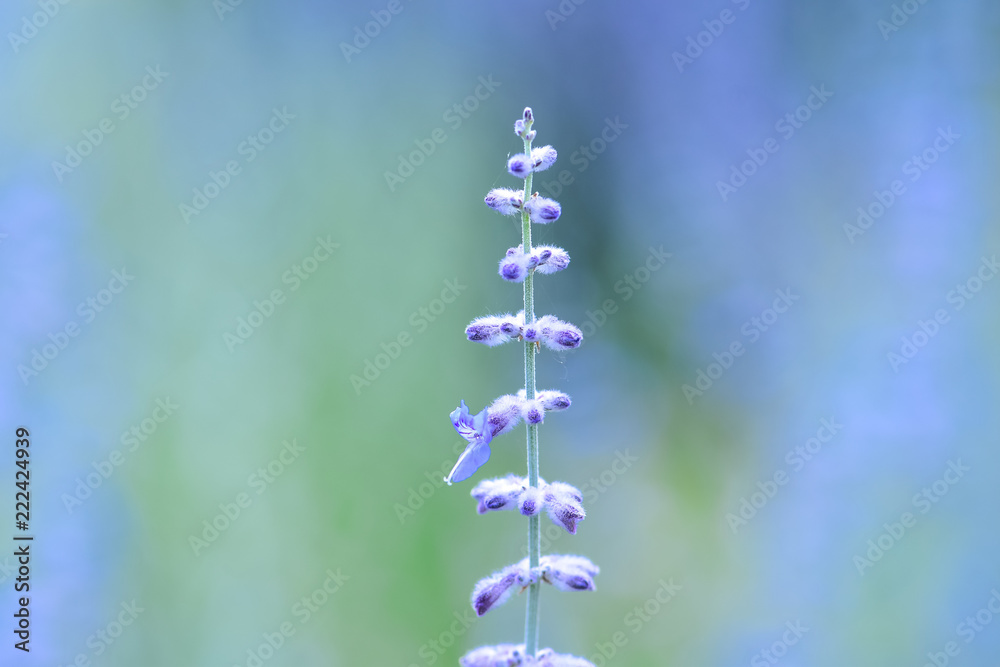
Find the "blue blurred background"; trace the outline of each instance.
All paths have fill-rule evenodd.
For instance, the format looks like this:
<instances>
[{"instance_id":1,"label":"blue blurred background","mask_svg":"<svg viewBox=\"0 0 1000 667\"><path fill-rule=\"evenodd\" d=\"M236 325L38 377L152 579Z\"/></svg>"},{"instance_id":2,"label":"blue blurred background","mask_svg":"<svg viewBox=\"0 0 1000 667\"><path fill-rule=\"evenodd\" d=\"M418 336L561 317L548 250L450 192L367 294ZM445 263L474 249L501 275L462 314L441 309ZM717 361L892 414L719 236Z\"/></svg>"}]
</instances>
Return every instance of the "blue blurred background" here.
<instances>
[{"instance_id":1,"label":"blue blurred background","mask_svg":"<svg viewBox=\"0 0 1000 667\"><path fill-rule=\"evenodd\" d=\"M536 230L535 242L564 246L573 257L569 270L537 280L537 308L579 324L588 336L581 350L540 356L538 383L571 394L574 408L549 418L541 431L541 475L583 487L589 516L572 537L543 521L546 551L586 554L603 568L595 594L542 593L542 644L607 665L988 665L1000 654L997 451L998 197L1000 10L990 1L618 3L575 0L500 3L149 1L17 1L0 8L3 32L0 185L0 268L4 514L13 536L14 428L31 431L31 653L14 650L14 542L0 549L3 665L449 666L479 644L521 641L524 597L473 621L468 599L476 580L522 556L525 520L513 512L478 517L468 492L478 478L524 471L523 430L496 439L492 458L474 479L447 489L440 484L462 446L447 417L463 398L474 411L524 382L517 346L490 349L465 342L462 327L481 314L518 310L521 290L498 279L495 262L520 239L517 226L481 203L489 188L516 185L504 163L520 146L511 125L527 104L534 108L539 145L553 144L561 158L534 186L564 206L559 222Z\"/></svg>"}]
</instances>

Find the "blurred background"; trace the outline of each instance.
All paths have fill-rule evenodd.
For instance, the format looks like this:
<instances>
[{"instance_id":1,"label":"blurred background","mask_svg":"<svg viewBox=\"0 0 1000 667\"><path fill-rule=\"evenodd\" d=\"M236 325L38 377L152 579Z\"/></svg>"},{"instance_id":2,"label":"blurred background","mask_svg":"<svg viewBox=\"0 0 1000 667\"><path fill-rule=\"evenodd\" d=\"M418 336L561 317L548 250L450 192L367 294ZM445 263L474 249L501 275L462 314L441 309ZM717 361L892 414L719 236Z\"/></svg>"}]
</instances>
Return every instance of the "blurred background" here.
<instances>
[{"instance_id":1,"label":"blurred background","mask_svg":"<svg viewBox=\"0 0 1000 667\"><path fill-rule=\"evenodd\" d=\"M480 479L524 470L524 429L494 439L492 460L472 479L447 489L440 482L463 447L447 416L464 399L474 412L523 384L522 356L515 345L490 349L464 341L463 327L479 315L519 310L521 289L498 279L495 262L520 239L517 224L482 205L489 188L516 186L504 163L522 147L511 126L526 105L534 108L538 145L553 144L561 158L533 186L563 204L558 223L535 229L535 242L564 246L573 258L568 271L536 280L537 307L584 328L581 350L540 355L538 386L566 391L575 403L541 427L541 476L581 487L589 516L572 537L542 518L546 552L585 554L602 567L596 593L542 592L542 644L605 665L988 665L1000 652L998 540L998 269L998 7L989 1L617 3L575 0L500 3L152 1L15 1L1 8L0 269L4 515L14 533L14 428L31 433L31 654L14 650L15 542L0 549L4 665L449 666L479 644L523 641L523 596L476 620L468 600L476 580L522 556L526 521L514 512L478 516L468 490Z\"/></svg>"}]
</instances>

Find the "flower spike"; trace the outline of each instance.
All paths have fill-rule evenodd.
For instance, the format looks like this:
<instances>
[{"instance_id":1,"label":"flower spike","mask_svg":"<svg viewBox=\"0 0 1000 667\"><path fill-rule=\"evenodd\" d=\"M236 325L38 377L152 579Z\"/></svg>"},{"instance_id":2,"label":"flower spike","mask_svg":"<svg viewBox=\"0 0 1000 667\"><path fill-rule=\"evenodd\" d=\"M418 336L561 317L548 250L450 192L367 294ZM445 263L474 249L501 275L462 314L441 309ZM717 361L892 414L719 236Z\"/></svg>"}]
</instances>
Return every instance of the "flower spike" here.
<instances>
[{"instance_id":1,"label":"flower spike","mask_svg":"<svg viewBox=\"0 0 1000 667\"><path fill-rule=\"evenodd\" d=\"M465 326L466 339L492 347L516 340L523 345L525 385L514 394L503 394L474 416L463 401L451 414L452 426L469 443L445 480L449 485L467 479L489 460L491 440L525 422L527 427L527 476L511 475L478 481L470 492L479 514L516 510L529 521L529 535L538 535L540 516L543 512L557 525L573 535L585 516L582 491L565 482L547 483L539 474L538 430L548 412L563 411L571 406L570 396L558 390L537 390L534 359L543 346L560 351L575 349L584 342L581 329L552 315L536 315L534 301L534 274L551 274L567 269L571 257L562 247L531 244L531 224L549 224L561 218L561 203L532 192L533 174L552 168L559 156L554 146L532 147L536 134L533 110L528 106L513 124L514 133L523 141L523 152L508 153L507 172L522 181L518 189L495 187L486 194L484 204L504 216L516 216L522 233L520 243L509 248L496 267L503 281L523 284L523 309L515 314L505 313L480 316ZM459 660L463 667L595 667L589 660L538 647L538 599L542 581L564 591L594 591L599 568L582 555L542 555L540 540L529 539L527 557L477 582L469 601L478 617L509 599L515 591L528 589L524 644L501 644L473 649Z\"/></svg>"}]
</instances>

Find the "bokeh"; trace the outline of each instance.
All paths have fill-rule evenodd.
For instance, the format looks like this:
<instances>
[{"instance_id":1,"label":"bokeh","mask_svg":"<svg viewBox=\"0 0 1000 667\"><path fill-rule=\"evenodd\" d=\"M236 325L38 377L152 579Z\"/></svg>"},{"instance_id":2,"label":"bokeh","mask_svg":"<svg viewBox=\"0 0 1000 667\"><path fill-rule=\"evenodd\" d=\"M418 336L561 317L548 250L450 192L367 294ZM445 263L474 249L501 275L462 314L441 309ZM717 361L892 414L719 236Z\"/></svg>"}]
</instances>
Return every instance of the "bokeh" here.
<instances>
[{"instance_id":1,"label":"bokeh","mask_svg":"<svg viewBox=\"0 0 1000 667\"><path fill-rule=\"evenodd\" d=\"M480 478L524 471L524 430L496 438L491 459L472 480L447 488L440 482L463 447L447 416L463 400L475 411L523 385L522 357L515 344L491 349L465 341L462 328L475 316L518 310L522 291L497 277L497 260L520 239L518 226L482 205L489 188L516 186L504 163L521 146L511 127L526 105L534 109L538 139L560 151L555 167L535 175L535 189L563 204L559 222L535 229L535 242L564 246L573 258L569 270L536 280L537 309L576 323L587 335L579 351L541 354L537 382L572 395L572 409L549 417L541 430L541 473L585 489L587 517L573 537L543 521L546 551L585 554L602 567L595 593L541 593L542 645L587 657L597 666L991 666L1000 652L998 385L1000 62L1000 8L985 0L665 3L564 0L465 3L18 0L2 6L0 205L1 490L6 539L14 536L15 428L31 432L30 654L15 649L16 542L0 548L1 664L46 666L449 666L479 644L522 641L524 595L476 620L468 598L476 580L522 557L526 521L514 512L478 516L468 490Z\"/></svg>"}]
</instances>

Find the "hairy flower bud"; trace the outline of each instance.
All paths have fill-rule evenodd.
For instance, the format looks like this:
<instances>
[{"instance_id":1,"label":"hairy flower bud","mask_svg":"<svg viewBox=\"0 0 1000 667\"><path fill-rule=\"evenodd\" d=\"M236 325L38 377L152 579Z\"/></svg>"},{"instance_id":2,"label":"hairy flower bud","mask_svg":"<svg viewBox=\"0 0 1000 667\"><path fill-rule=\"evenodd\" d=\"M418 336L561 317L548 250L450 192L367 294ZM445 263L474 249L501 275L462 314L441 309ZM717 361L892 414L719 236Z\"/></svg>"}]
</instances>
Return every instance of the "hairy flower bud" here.
<instances>
[{"instance_id":1,"label":"hairy flower bud","mask_svg":"<svg viewBox=\"0 0 1000 667\"><path fill-rule=\"evenodd\" d=\"M518 154L509 158L507 165L508 172L512 175L518 178L524 178L533 171L532 160L523 154ZM531 154L534 155L534 150Z\"/></svg>"},{"instance_id":2,"label":"hairy flower bud","mask_svg":"<svg viewBox=\"0 0 1000 667\"><path fill-rule=\"evenodd\" d=\"M536 270L538 273L549 274L560 271L568 267L570 260L568 253L561 248L552 246L538 246L533 249L532 255L538 258Z\"/></svg>"},{"instance_id":3,"label":"hairy flower bud","mask_svg":"<svg viewBox=\"0 0 1000 667\"><path fill-rule=\"evenodd\" d=\"M519 499L519 510L522 515L527 516L534 516L540 512L544 503L544 495L540 488L527 486L522 493ZM540 479L538 484L544 484Z\"/></svg>"},{"instance_id":4,"label":"hairy flower bud","mask_svg":"<svg viewBox=\"0 0 1000 667\"><path fill-rule=\"evenodd\" d=\"M498 397L488 408L487 428L493 437L511 430L520 422L521 405L523 401L520 397L508 394Z\"/></svg>"},{"instance_id":5,"label":"hairy flower bud","mask_svg":"<svg viewBox=\"0 0 1000 667\"><path fill-rule=\"evenodd\" d=\"M470 495L477 500L477 511L480 515L490 511L512 510L519 506L520 499L527 486L524 479L512 474L502 478L482 481L473 488Z\"/></svg>"},{"instance_id":6,"label":"hairy flower bud","mask_svg":"<svg viewBox=\"0 0 1000 667\"><path fill-rule=\"evenodd\" d=\"M509 252L499 263L499 273L501 277L510 282L521 283L527 276L530 268L533 268L532 263L532 256L524 254L519 248L514 252Z\"/></svg>"},{"instance_id":7,"label":"hairy flower bud","mask_svg":"<svg viewBox=\"0 0 1000 667\"><path fill-rule=\"evenodd\" d=\"M527 132L526 133L525 137L529 142L533 141L537 133L536 130L531 130Z\"/></svg>"},{"instance_id":8,"label":"hairy flower bud","mask_svg":"<svg viewBox=\"0 0 1000 667\"><path fill-rule=\"evenodd\" d=\"M496 188L489 191L483 201L490 207L504 215L514 215L520 212L523 202L523 192L514 190L507 188Z\"/></svg>"},{"instance_id":9,"label":"hairy flower bud","mask_svg":"<svg viewBox=\"0 0 1000 667\"><path fill-rule=\"evenodd\" d=\"M537 424L542 422L544 418L544 406L536 399L526 400L522 403L521 414L523 419L530 424Z\"/></svg>"},{"instance_id":10,"label":"hairy flower bud","mask_svg":"<svg viewBox=\"0 0 1000 667\"><path fill-rule=\"evenodd\" d=\"M583 337L582 332L573 325L562 321L550 315L545 315L537 320L535 324L543 343L552 350L565 350L574 349L582 343Z\"/></svg>"},{"instance_id":11,"label":"hairy flower bud","mask_svg":"<svg viewBox=\"0 0 1000 667\"><path fill-rule=\"evenodd\" d=\"M522 665L527 665L524 645L501 644L496 646L488 646L480 647L468 653L460 659L460 667L518 667ZM558 663L554 663L552 667L558 667Z\"/></svg>"},{"instance_id":12,"label":"hairy flower bud","mask_svg":"<svg viewBox=\"0 0 1000 667\"><path fill-rule=\"evenodd\" d=\"M586 515L582 506L582 495L579 490L568 484L560 482L554 482L546 487L544 491L544 507L553 523L561 526L571 534L576 534L577 523L584 519Z\"/></svg>"},{"instance_id":13,"label":"hairy flower bud","mask_svg":"<svg viewBox=\"0 0 1000 667\"><path fill-rule=\"evenodd\" d=\"M510 340L510 336L503 331L503 324L509 315L502 316L486 316L475 319L466 327L465 332L468 340L481 343L491 347L502 344Z\"/></svg>"},{"instance_id":14,"label":"hairy flower bud","mask_svg":"<svg viewBox=\"0 0 1000 667\"><path fill-rule=\"evenodd\" d=\"M569 396L556 390L540 390L536 392L536 398L543 406L548 411L558 411L567 409L571 404L571 400ZM524 390L520 389L518 395L523 401L526 395Z\"/></svg>"},{"instance_id":15,"label":"hairy flower bud","mask_svg":"<svg viewBox=\"0 0 1000 667\"><path fill-rule=\"evenodd\" d=\"M482 616L493 607L501 605L509 599L513 588L518 582L520 575L518 565L513 565L478 582L472 594L472 606L478 616Z\"/></svg>"},{"instance_id":16,"label":"hairy flower bud","mask_svg":"<svg viewBox=\"0 0 1000 667\"><path fill-rule=\"evenodd\" d=\"M543 147L533 148L531 152L531 167L533 171L542 171L552 166L555 162L557 158L557 151L551 146L548 145Z\"/></svg>"},{"instance_id":17,"label":"hairy flower bud","mask_svg":"<svg viewBox=\"0 0 1000 667\"><path fill-rule=\"evenodd\" d=\"M514 124L514 128L515 134L519 137L523 138L525 131L525 123L523 118L518 118Z\"/></svg>"},{"instance_id":18,"label":"hairy flower bud","mask_svg":"<svg viewBox=\"0 0 1000 667\"><path fill-rule=\"evenodd\" d=\"M557 654L551 649L543 649L536 654L535 663L535 667L595 667L593 663L586 659L567 654Z\"/></svg>"},{"instance_id":19,"label":"hairy flower bud","mask_svg":"<svg viewBox=\"0 0 1000 667\"><path fill-rule=\"evenodd\" d=\"M533 122L533 113L530 107L525 107L523 114L523 119L526 124L529 124Z\"/></svg>"},{"instance_id":20,"label":"hairy flower bud","mask_svg":"<svg viewBox=\"0 0 1000 667\"><path fill-rule=\"evenodd\" d=\"M539 224L545 224L553 222L558 219L561 213L561 207L559 203L551 199L539 196L532 196L524 206L529 213L531 222Z\"/></svg>"},{"instance_id":21,"label":"hairy flower bud","mask_svg":"<svg viewBox=\"0 0 1000 667\"><path fill-rule=\"evenodd\" d=\"M546 555L541 558L540 565L543 572L542 579L561 590L568 591L582 591L595 589L594 577L599 573L600 569L585 557L573 555Z\"/></svg>"}]
</instances>

